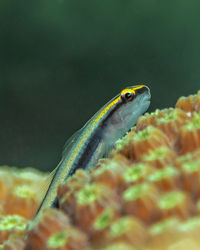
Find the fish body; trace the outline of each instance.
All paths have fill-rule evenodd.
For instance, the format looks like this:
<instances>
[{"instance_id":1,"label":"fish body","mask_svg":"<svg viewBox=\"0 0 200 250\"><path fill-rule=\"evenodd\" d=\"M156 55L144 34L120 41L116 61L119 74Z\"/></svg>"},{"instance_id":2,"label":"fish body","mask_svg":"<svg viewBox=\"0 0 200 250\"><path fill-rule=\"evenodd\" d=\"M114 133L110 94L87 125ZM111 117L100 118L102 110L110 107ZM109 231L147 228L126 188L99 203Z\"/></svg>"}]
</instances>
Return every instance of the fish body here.
<instances>
[{"instance_id":1,"label":"fish body","mask_svg":"<svg viewBox=\"0 0 200 250\"><path fill-rule=\"evenodd\" d=\"M46 194L39 208L36 216L34 220L37 220L42 210L48 207L55 206L57 197L57 188L60 183L62 183L78 169L81 168L88 170L95 166L98 160L106 155L113 147L115 142L128 132L132 126L136 124L138 117L146 111L150 104L150 91L148 87L144 85L138 85L136 86L128 87L102 107L85 125L82 129L78 131L68 144L61 160L56 169Z\"/></svg>"}]
</instances>

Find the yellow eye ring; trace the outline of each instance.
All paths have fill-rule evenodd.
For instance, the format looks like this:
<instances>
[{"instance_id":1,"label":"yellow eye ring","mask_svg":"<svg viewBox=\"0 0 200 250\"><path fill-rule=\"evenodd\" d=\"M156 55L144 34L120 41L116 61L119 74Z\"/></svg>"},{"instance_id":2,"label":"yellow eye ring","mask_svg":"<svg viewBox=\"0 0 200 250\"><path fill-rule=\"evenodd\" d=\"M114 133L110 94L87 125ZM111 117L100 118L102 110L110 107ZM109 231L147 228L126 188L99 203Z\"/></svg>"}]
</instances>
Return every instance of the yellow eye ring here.
<instances>
[{"instance_id":1,"label":"yellow eye ring","mask_svg":"<svg viewBox=\"0 0 200 250\"><path fill-rule=\"evenodd\" d=\"M121 97L125 102L129 102L133 100L135 96L135 91L134 91L130 89L126 89L121 92Z\"/></svg>"}]
</instances>

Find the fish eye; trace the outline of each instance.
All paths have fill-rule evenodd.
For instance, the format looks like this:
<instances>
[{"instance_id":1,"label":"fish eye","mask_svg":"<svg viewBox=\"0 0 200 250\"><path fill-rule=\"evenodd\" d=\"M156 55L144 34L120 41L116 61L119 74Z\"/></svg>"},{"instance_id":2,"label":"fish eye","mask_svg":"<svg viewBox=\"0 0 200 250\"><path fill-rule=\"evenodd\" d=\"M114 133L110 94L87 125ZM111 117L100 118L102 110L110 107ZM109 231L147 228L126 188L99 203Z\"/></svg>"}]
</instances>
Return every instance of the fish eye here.
<instances>
[{"instance_id":1,"label":"fish eye","mask_svg":"<svg viewBox=\"0 0 200 250\"><path fill-rule=\"evenodd\" d=\"M131 92L128 92L124 93L121 97L127 102L129 102L133 100L134 96L135 95Z\"/></svg>"}]
</instances>

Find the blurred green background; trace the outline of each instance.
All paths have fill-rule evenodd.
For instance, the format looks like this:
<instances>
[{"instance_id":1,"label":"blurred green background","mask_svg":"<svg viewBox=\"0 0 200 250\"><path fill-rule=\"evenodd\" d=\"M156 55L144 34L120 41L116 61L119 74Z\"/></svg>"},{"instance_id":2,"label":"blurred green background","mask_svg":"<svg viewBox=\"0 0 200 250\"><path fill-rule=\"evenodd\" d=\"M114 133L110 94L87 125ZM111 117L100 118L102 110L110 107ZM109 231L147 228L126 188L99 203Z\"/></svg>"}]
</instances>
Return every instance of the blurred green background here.
<instances>
[{"instance_id":1,"label":"blurred green background","mask_svg":"<svg viewBox=\"0 0 200 250\"><path fill-rule=\"evenodd\" d=\"M89 0L34 0L30 1L0 0L0 7L0 149L0 164L15 165L21 167L30 166L46 170L50 170L54 168L60 159L62 148L67 138L83 125L97 110L124 87L140 83L145 83L151 88L152 100L150 111L159 108L173 106L179 96L195 93L200 87L200 14L200 1L194 0L170 0L166 1L154 0L103 0L99 1Z\"/></svg>"}]
</instances>

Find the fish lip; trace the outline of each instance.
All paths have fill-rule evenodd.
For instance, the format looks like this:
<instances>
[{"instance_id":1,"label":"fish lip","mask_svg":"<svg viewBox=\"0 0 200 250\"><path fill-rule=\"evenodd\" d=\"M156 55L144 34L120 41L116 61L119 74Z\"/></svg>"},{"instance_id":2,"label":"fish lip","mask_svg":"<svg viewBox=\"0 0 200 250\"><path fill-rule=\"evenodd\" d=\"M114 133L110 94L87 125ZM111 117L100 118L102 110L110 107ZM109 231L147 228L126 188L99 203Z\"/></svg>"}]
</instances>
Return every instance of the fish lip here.
<instances>
[{"instance_id":1,"label":"fish lip","mask_svg":"<svg viewBox=\"0 0 200 250\"><path fill-rule=\"evenodd\" d=\"M151 96L144 96L142 101L144 101L147 102L145 101L150 102L151 98Z\"/></svg>"},{"instance_id":2,"label":"fish lip","mask_svg":"<svg viewBox=\"0 0 200 250\"><path fill-rule=\"evenodd\" d=\"M142 107L143 105L148 107L147 108L147 110L150 105L151 101L151 97L149 96L145 96L142 100ZM145 110L144 114L146 112Z\"/></svg>"},{"instance_id":3,"label":"fish lip","mask_svg":"<svg viewBox=\"0 0 200 250\"><path fill-rule=\"evenodd\" d=\"M150 103L150 99L151 101L150 97L146 96L142 98L141 98L139 102L138 103L139 107L141 104L141 106L145 106L148 105L149 107Z\"/></svg>"}]
</instances>

